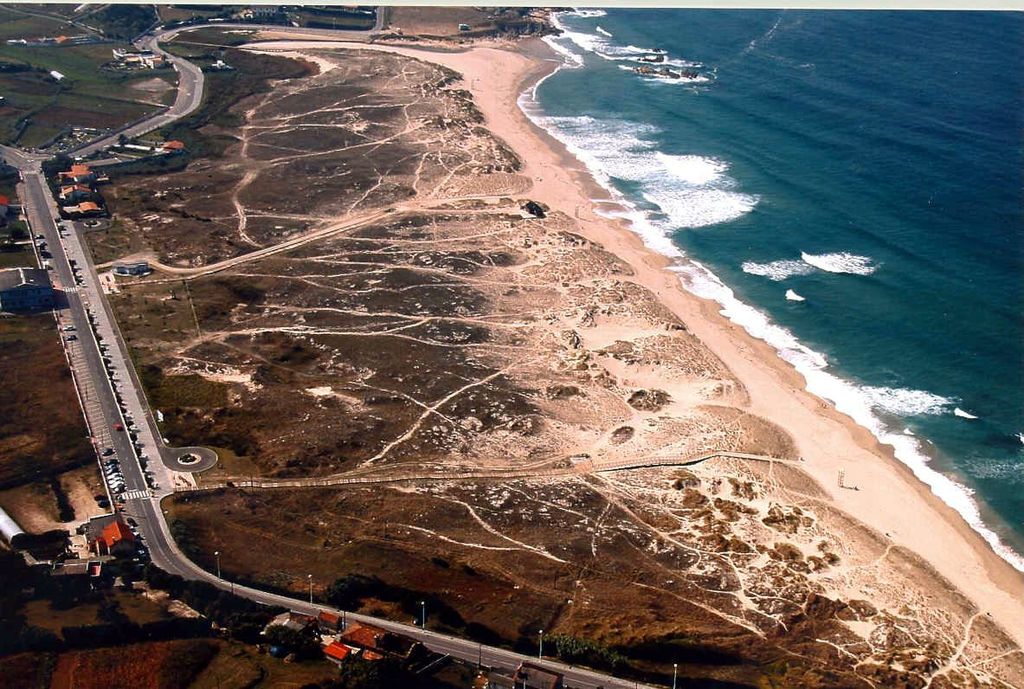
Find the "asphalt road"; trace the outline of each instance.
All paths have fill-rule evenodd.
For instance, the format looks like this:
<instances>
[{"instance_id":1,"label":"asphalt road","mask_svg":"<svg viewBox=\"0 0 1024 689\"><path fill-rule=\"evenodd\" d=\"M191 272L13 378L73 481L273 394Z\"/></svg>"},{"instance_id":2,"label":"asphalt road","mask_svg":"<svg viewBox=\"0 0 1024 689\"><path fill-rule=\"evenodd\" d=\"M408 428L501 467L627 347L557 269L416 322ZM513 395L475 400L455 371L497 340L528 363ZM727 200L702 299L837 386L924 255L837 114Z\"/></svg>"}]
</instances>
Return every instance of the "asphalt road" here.
<instances>
[{"instance_id":1,"label":"asphalt road","mask_svg":"<svg viewBox=\"0 0 1024 689\"><path fill-rule=\"evenodd\" d=\"M109 431L109 442L121 464L127 491L147 491L148 487L138 462L130 436L126 431L114 431L115 423L127 428L127 423L116 400L114 387L106 372L97 340L93 334L88 312L91 307L99 319L103 314L100 308L104 303L94 273L86 276L85 285L77 287L69 260L74 259L84 268L84 247L72 231L65 239L60 236L55 220L56 208L37 163L23 163L21 193L23 211L28 219L32 233L44 235L52 256L51 279L59 292L58 297L66 300L66 308L61 310L61 320L75 325L78 337L77 346L82 356L91 383L88 387L100 407L105 426ZM113 362L119 354L107 335L104 339Z\"/></svg>"},{"instance_id":2,"label":"asphalt road","mask_svg":"<svg viewBox=\"0 0 1024 689\"><path fill-rule=\"evenodd\" d=\"M33 234L44 234L53 255L52 277L58 288L68 288L66 314L77 329L86 366L108 427L126 423L92 331L88 314L91 310L117 376L123 401L138 423L141 445L153 455L160 449L146 399L98 281L89 253L77 229L61 238L56 225L57 210L39 168L42 157L0 146L8 162L22 170L22 204ZM126 500L126 512L136 520L154 565L188 579L201 580L267 606L279 606L308 614L322 610L343 611L234 584L198 567L180 552L171 536L159 500L170 492L171 484L156 456L152 456L148 468L158 470L159 491L154 495ZM345 612L346 620L366 622L418 640L431 650L491 668L510 672L522 662L533 662L563 675L566 688L654 689L645 685L467 640L436 633L414 625ZM200 70L190 63L172 56L180 75L178 97L171 109L124 132L130 137L153 130L192 112L201 103L203 78ZM111 443L120 460L127 491L147 492L147 486L134 446L126 432L111 431ZM179 32L181 28L142 39L141 44L156 49L156 41ZM77 288L68 259L76 260L85 284ZM90 144L78 152L83 153L114 143L117 135ZM296 33L335 36L352 32L306 29Z\"/></svg>"},{"instance_id":3,"label":"asphalt road","mask_svg":"<svg viewBox=\"0 0 1024 689\"><path fill-rule=\"evenodd\" d=\"M166 57L171 63L178 74L178 89L175 101L170 108L152 117L114 134L92 142L74 151L75 155L86 156L116 143L122 135L130 138L140 136L165 126L195 111L201 104L203 92L204 76L200 68L189 61L166 52L159 47L159 40L171 38L184 29L180 28L145 36L137 41L136 47L142 50L151 50Z\"/></svg>"}]
</instances>

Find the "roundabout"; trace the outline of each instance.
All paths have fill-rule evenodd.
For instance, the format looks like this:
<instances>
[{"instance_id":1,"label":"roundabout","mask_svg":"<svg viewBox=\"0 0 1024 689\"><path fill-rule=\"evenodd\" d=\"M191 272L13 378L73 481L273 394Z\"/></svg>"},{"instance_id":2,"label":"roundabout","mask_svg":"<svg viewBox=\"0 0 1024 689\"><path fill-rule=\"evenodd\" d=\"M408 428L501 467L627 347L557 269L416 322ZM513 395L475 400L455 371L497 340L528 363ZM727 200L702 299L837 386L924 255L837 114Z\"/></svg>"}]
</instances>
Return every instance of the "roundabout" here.
<instances>
[{"instance_id":1,"label":"roundabout","mask_svg":"<svg viewBox=\"0 0 1024 689\"><path fill-rule=\"evenodd\" d=\"M217 462L217 453L210 449L203 447L184 447L182 448L163 448L161 454L163 462L168 468L174 471L190 473L198 473L212 468Z\"/></svg>"}]
</instances>

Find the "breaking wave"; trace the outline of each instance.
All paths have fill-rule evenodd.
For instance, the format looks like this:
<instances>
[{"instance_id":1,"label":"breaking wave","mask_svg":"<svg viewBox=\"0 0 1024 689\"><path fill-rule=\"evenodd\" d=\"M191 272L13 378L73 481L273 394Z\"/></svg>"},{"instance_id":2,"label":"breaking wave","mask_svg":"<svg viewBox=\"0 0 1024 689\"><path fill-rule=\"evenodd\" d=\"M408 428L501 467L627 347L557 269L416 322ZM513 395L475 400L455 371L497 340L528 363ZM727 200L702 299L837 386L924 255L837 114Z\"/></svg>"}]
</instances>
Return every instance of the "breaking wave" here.
<instances>
[{"instance_id":1,"label":"breaking wave","mask_svg":"<svg viewBox=\"0 0 1024 689\"><path fill-rule=\"evenodd\" d=\"M653 75L641 75L639 77L645 81L668 84L681 85L705 84L712 82L711 78L703 74L693 77L682 76L677 78ZM682 61L667 61L664 63L659 63L658 67L669 64L687 67L696 65ZM619 68L628 71L633 71L634 67L627 65L620 65Z\"/></svg>"},{"instance_id":2,"label":"breaking wave","mask_svg":"<svg viewBox=\"0 0 1024 689\"><path fill-rule=\"evenodd\" d=\"M925 391L904 388L861 386L861 390L867 397L873 407L891 414L903 417L921 415L935 415L947 413L950 406L955 400Z\"/></svg>"},{"instance_id":3,"label":"breaking wave","mask_svg":"<svg viewBox=\"0 0 1024 689\"><path fill-rule=\"evenodd\" d=\"M1024 558L1006 546L983 521L971 489L932 468L917 437L889 428L875 412L884 410L899 416L941 412L951 401L922 391L859 386L830 372L827 357L801 343L789 330L772 322L765 313L737 299L733 291L701 263L688 258L671 240L672 231L680 227L700 227L733 220L754 209L759 197L736 191L726 162L698 156L670 156L659 151L648 137L658 131L649 125L588 117L549 117L539 109L535 87L521 95L519 105L528 118L562 142L571 153L584 164L622 210L606 215L626 219L649 247L678 261L672 268L686 288L695 295L719 303L721 314L768 344L804 377L806 391L832 403L834 407L868 430L882 443L892 447L895 457L907 466L938 498L957 511L968 524L986 540L996 553L1024 573ZM744 264L744 271L776 279L784 272L818 269L829 272L869 275L878 268L870 258L847 253L801 254L802 261ZM615 178L637 184L645 201L656 205L661 212L651 212L623 195L611 181ZM602 37L590 35L583 43L594 47ZM570 66L583 66L582 57L566 50L577 58Z\"/></svg>"},{"instance_id":4,"label":"breaking wave","mask_svg":"<svg viewBox=\"0 0 1024 689\"><path fill-rule=\"evenodd\" d=\"M868 257L856 255L844 252L815 255L802 252L801 257L804 262L821 270L834 273L843 273L859 275L869 275L877 271L877 265L873 264L872 259Z\"/></svg>"},{"instance_id":5,"label":"breaking wave","mask_svg":"<svg viewBox=\"0 0 1024 689\"><path fill-rule=\"evenodd\" d=\"M978 416L969 413L963 410L956 406L953 413L957 416L966 419L971 420L975 420L979 418Z\"/></svg>"},{"instance_id":6,"label":"breaking wave","mask_svg":"<svg viewBox=\"0 0 1024 689\"><path fill-rule=\"evenodd\" d=\"M627 121L597 119L589 116L569 117L550 117L539 114L523 102L524 108L533 121L549 131L589 168L594 176L628 211L634 221L642 219L650 235L659 235L664 240L677 229L703 227L733 220L751 211L759 201L758 196L736 191L736 181L727 175L728 163L713 158L691 155L671 155L657 150L653 137L659 130L650 126ZM637 185L644 200L656 208L644 212L616 190L613 179Z\"/></svg>"},{"instance_id":7,"label":"breaking wave","mask_svg":"<svg viewBox=\"0 0 1024 689\"><path fill-rule=\"evenodd\" d=\"M582 18L598 18L606 16L607 12L601 9L583 9L578 8L566 12Z\"/></svg>"},{"instance_id":8,"label":"breaking wave","mask_svg":"<svg viewBox=\"0 0 1024 689\"><path fill-rule=\"evenodd\" d=\"M793 276L810 274L814 271L814 267L802 261L796 260L778 260L767 263L745 262L741 265L742 270L749 274L766 277L774 281L781 281Z\"/></svg>"},{"instance_id":9,"label":"breaking wave","mask_svg":"<svg viewBox=\"0 0 1024 689\"><path fill-rule=\"evenodd\" d=\"M546 36L543 40L557 52L569 61L568 66L573 68L583 66L583 55L573 50L568 43L585 52L591 53L610 61L635 61L642 56L660 53L666 58L657 65L684 68L702 67L701 63L678 58L671 58L659 49L628 45L617 45L611 42L612 34L598 25L595 29L596 33L572 30L559 20L559 14L587 18L606 16L603 10L578 10L571 12L556 12L551 15L550 20L561 33L557 36ZM683 80L672 80L687 83L701 83L710 81L709 77L703 76L697 79ZM633 69L624 65L623 69Z\"/></svg>"},{"instance_id":10,"label":"breaking wave","mask_svg":"<svg viewBox=\"0 0 1024 689\"><path fill-rule=\"evenodd\" d=\"M805 297L801 296L792 289L788 289L785 293L785 298L790 301L801 302L806 301Z\"/></svg>"}]
</instances>

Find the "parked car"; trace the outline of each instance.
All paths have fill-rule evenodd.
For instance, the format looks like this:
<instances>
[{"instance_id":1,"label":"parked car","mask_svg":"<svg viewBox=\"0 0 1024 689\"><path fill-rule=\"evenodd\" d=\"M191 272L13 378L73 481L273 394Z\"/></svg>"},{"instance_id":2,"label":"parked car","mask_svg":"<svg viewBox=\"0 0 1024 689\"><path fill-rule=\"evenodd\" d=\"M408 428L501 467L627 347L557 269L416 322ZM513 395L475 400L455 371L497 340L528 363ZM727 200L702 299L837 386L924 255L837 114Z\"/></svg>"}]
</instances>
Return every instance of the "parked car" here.
<instances>
[{"instance_id":1,"label":"parked car","mask_svg":"<svg viewBox=\"0 0 1024 689\"><path fill-rule=\"evenodd\" d=\"M124 426L120 423L116 423L112 426L115 431L122 432L124 431Z\"/></svg>"},{"instance_id":2,"label":"parked car","mask_svg":"<svg viewBox=\"0 0 1024 689\"><path fill-rule=\"evenodd\" d=\"M61 329L65 332L72 332L76 330L76 327L73 325L66 325Z\"/></svg>"},{"instance_id":3,"label":"parked car","mask_svg":"<svg viewBox=\"0 0 1024 689\"><path fill-rule=\"evenodd\" d=\"M113 448L109 447L107 447L101 452L102 456L111 456L115 453L114 452Z\"/></svg>"},{"instance_id":4,"label":"parked car","mask_svg":"<svg viewBox=\"0 0 1024 689\"><path fill-rule=\"evenodd\" d=\"M64 339L69 342L76 341L78 340L77 335L71 334Z\"/></svg>"}]
</instances>

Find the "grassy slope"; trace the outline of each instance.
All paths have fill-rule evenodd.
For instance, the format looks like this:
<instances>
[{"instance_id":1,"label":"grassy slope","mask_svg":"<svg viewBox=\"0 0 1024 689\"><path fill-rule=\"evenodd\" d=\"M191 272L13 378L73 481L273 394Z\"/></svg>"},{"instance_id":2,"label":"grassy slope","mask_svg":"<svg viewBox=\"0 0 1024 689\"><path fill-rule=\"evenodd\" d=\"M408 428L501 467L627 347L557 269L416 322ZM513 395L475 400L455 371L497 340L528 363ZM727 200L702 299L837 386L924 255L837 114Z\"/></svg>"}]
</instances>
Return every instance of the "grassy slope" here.
<instances>
[{"instance_id":1,"label":"grassy slope","mask_svg":"<svg viewBox=\"0 0 1024 689\"><path fill-rule=\"evenodd\" d=\"M71 375L62 351L51 314L46 313L0 318L0 370L4 371L4 384L0 386L0 485L12 485L37 480L90 462L93 456L82 414L77 403Z\"/></svg>"},{"instance_id":2,"label":"grassy slope","mask_svg":"<svg viewBox=\"0 0 1024 689\"><path fill-rule=\"evenodd\" d=\"M32 71L0 72L0 93L6 97L6 103L0 109L0 140L8 142L14 134L17 122L26 116L33 115L33 121L18 143L28 146L38 145L58 132L66 125L76 125L112 128L142 116L154 108L142 102L151 98L144 92L129 88L131 81L153 78L157 73L175 79L174 71L153 72L148 70L130 74L119 74L100 70L100 66L112 59L111 50L127 44L111 43L65 47L7 45L6 39L81 34L82 30L55 19L24 15L0 7L0 62L31 66ZM67 78L57 85L45 75L52 70L60 71Z\"/></svg>"}]
</instances>

